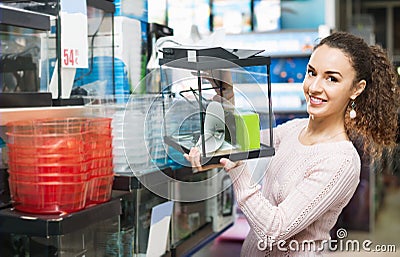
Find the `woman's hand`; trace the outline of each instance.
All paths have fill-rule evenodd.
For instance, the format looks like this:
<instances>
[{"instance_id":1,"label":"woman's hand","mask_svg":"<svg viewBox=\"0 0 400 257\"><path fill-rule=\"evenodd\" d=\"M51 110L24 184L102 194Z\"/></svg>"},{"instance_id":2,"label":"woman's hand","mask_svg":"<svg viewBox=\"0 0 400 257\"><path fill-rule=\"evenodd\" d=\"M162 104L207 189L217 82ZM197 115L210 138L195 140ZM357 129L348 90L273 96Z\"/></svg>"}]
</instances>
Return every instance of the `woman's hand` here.
<instances>
[{"instance_id":1,"label":"woman's hand","mask_svg":"<svg viewBox=\"0 0 400 257\"><path fill-rule=\"evenodd\" d=\"M242 163L241 161L237 162L233 162L226 158L221 158L220 160L220 164L208 165L203 166L201 163L200 152L200 150L196 147L192 147L189 153L190 154L184 154L184 158L191 163L192 167L193 168L197 171L203 171L208 170L214 168L222 167L228 172L232 169L238 166Z\"/></svg>"},{"instance_id":2,"label":"woman's hand","mask_svg":"<svg viewBox=\"0 0 400 257\"><path fill-rule=\"evenodd\" d=\"M210 82L210 83L215 90L216 94L213 99L215 101L220 101L222 97L223 102L229 105L234 106L235 102L234 101L234 92L233 88L232 75L230 71L222 70L210 70L208 71L203 71L200 76Z\"/></svg>"},{"instance_id":3,"label":"woman's hand","mask_svg":"<svg viewBox=\"0 0 400 257\"><path fill-rule=\"evenodd\" d=\"M184 153L184 158L191 163L193 169L195 169L198 171L203 171L203 167L201 164L200 151L198 147L192 147L189 153L189 154Z\"/></svg>"},{"instance_id":4,"label":"woman's hand","mask_svg":"<svg viewBox=\"0 0 400 257\"><path fill-rule=\"evenodd\" d=\"M226 158L222 158L221 157L220 162L223 166L226 172L228 172L234 168L236 168L238 166L243 164L243 162L241 161L233 162L230 160Z\"/></svg>"}]
</instances>

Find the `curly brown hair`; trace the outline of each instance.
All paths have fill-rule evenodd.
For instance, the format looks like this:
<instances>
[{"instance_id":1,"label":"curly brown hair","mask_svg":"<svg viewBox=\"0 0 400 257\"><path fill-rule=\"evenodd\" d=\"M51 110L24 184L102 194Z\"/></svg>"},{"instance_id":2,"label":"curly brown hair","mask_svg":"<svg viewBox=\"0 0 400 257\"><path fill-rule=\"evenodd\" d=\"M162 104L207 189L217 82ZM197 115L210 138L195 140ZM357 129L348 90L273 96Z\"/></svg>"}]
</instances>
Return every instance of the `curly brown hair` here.
<instances>
[{"instance_id":1,"label":"curly brown hair","mask_svg":"<svg viewBox=\"0 0 400 257\"><path fill-rule=\"evenodd\" d=\"M323 39L315 47L315 49L322 45L326 45L330 47L339 49L349 58L356 74L353 84L355 86L360 80L366 80L366 85L365 90L354 100L355 104L356 118L350 119L351 102L348 106L345 115L345 127L350 139L354 142L361 139L364 145L364 151L367 151L372 157L376 157L382 154L383 149L391 149L396 145L396 140L398 121L397 122L400 103L400 92L398 82L398 76L384 49L377 45L373 45L369 46L363 39L347 32L335 32Z\"/></svg>"}]
</instances>

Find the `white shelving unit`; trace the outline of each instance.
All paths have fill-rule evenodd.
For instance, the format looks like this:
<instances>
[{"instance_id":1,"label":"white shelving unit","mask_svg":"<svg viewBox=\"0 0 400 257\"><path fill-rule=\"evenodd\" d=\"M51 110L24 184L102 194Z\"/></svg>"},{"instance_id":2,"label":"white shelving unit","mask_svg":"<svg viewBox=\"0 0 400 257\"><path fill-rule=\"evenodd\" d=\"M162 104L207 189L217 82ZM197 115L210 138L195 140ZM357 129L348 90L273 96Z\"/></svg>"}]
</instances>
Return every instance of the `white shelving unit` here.
<instances>
[{"instance_id":1,"label":"white shelving unit","mask_svg":"<svg viewBox=\"0 0 400 257\"><path fill-rule=\"evenodd\" d=\"M91 109L87 108L84 106L64 106L62 107L42 107L20 108L0 108L0 126L5 126L9 122L21 120L31 119L46 118L71 117L82 116L86 116L91 114Z\"/></svg>"}]
</instances>

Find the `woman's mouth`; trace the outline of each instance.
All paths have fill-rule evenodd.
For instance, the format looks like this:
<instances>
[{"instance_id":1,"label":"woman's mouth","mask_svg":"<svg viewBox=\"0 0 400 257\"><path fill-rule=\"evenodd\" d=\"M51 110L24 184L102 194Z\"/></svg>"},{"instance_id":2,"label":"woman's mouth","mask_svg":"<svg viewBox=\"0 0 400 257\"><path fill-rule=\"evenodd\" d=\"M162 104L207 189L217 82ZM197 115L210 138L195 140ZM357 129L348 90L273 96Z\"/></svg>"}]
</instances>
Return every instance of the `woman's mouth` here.
<instances>
[{"instance_id":1,"label":"woman's mouth","mask_svg":"<svg viewBox=\"0 0 400 257\"><path fill-rule=\"evenodd\" d=\"M310 97L310 103L316 105L322 104L323 103L328 101L317 97L311 96Z\"/></svg>"}]
</instances>

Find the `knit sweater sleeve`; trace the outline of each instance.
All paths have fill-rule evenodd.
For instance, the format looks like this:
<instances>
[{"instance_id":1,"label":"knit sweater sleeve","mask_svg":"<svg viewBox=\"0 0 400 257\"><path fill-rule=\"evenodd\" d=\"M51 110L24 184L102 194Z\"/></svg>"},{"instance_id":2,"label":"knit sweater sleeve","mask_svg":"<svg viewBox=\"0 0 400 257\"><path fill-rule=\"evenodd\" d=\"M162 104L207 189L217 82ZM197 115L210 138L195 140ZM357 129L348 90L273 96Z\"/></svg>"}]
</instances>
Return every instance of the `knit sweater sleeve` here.
<instances>
[{"instance_id":1,"label":"knit sweater sleeve","mask_svg":"<svg viewBox=\"0 0 400 257\"><path fill-rule=\"evenodd\" d=\"M260 239L265 240L286 240L298 233L318 219L336 204L349 200L355 191L359 180L359 160L354 156L349 156L343 154L339 156L335 155L329 156L322 162L309 171L305 172L304 178L301 183L295 185L287 197L277 206L272 205L262 194L259 185L254 185L251 181L251 175L245 164L232 169L229 174L232 179L235 192L238 204L247 219L250 226Z\"/></svg>"},{"instance_id":2,"label":"knit sweater sleeve","mask_svg":"<svg viewBox=\"0 0 400 257\"><path fill-rule=\"evenodd\" d=\"M294 128L300 126L305 123L305 119L294 119L282 124L279 125L273 129L273 145L276 151L278 149L282 138L285 134L289 132ZM265 129L260 132L260 139L262 143L269 145L270 141L270 136L269 129Z\"/></svg>"}]
</instances>

